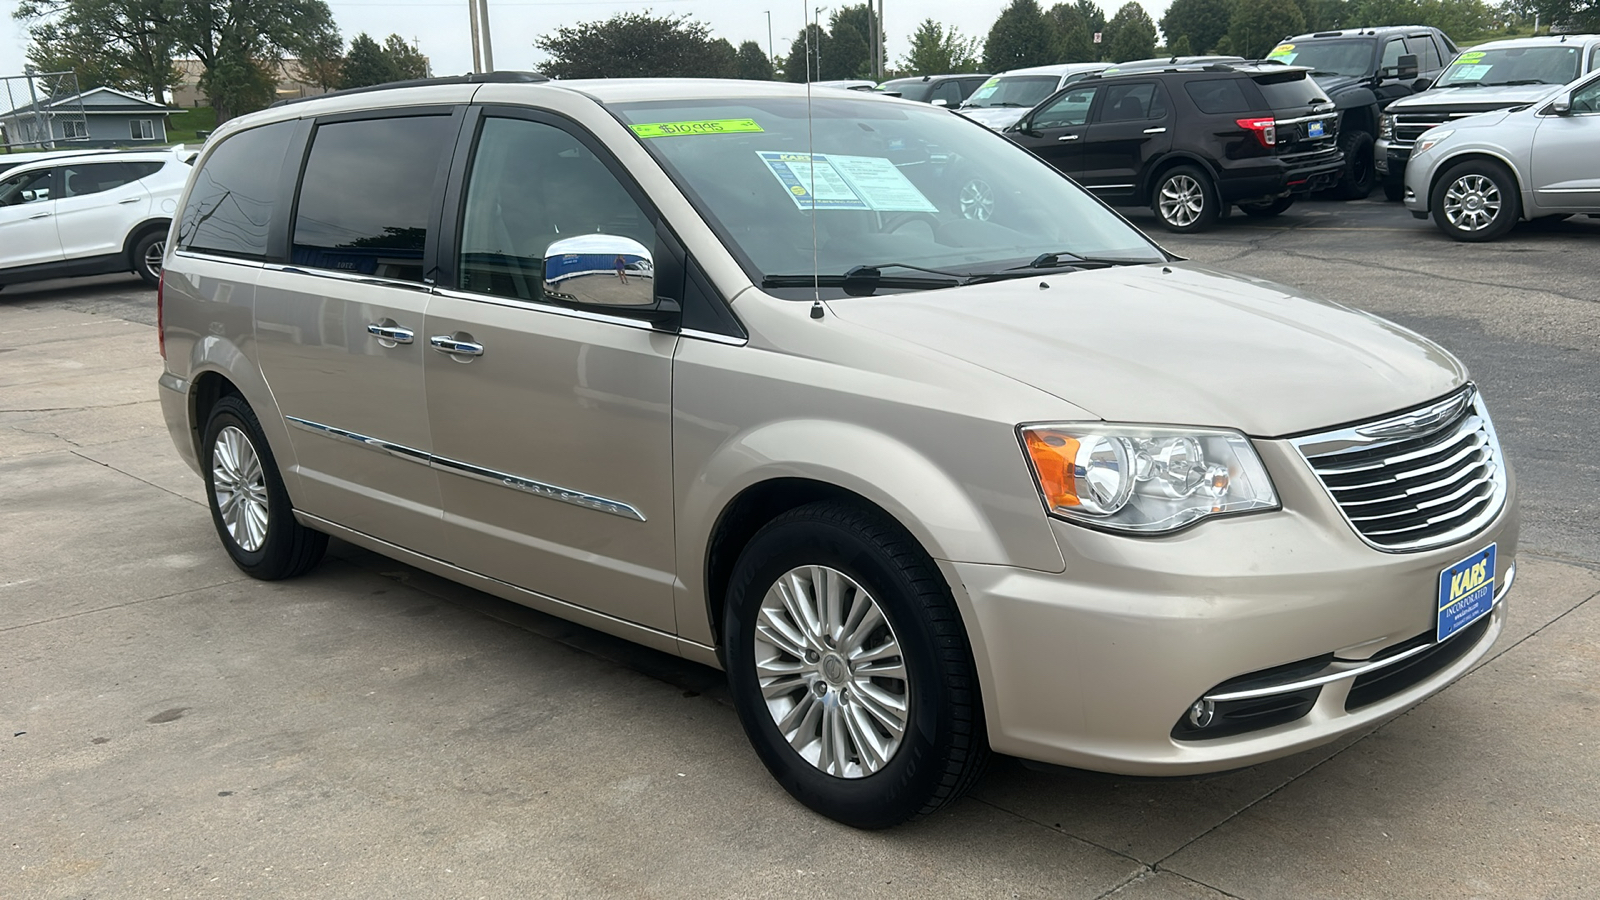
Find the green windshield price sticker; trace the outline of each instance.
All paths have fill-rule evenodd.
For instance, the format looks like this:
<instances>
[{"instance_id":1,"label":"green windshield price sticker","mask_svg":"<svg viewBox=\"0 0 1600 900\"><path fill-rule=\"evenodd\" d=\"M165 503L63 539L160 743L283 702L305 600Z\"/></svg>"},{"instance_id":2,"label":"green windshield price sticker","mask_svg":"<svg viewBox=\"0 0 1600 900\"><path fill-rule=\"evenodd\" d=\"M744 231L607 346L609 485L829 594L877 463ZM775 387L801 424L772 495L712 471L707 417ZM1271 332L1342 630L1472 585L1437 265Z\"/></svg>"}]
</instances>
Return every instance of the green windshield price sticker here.
<instances>
[{"instance_id":1,"label":"green windshield price sticker","mask_svg":"<svg viewBox=\"0 0 1600 900\"><path fill-rule=\"evenodd\" d=\"M630 127L639 138L653 138L671 136L745 133L760 133L765 130L754 120L746 118L662 123L636 124Z\"/></svg>"},{"instance_id":2,"label":"green windshield price sticker","mask_svg":"<svg viewBox=\"0 0 1600 900\"><path fill-rule=\"evenodd\" d=\"M1295 48L1295 44L1281 44L1276 47L1268 54L1268 58L1278 57L1292 55Z\"/></svg>"},{"instance_id":3,"label":"green windshield price sticker","mask_svg":"<svg viewBox=\"0 0 1600 900\"><path fill-rule=\"evenodd\" d=\"M1456 65L1475 63L1482 59L1486 53L1479 51L1477 52L1468 52L1460 54L1455 61Z\"/></svg>"}]
</instances>

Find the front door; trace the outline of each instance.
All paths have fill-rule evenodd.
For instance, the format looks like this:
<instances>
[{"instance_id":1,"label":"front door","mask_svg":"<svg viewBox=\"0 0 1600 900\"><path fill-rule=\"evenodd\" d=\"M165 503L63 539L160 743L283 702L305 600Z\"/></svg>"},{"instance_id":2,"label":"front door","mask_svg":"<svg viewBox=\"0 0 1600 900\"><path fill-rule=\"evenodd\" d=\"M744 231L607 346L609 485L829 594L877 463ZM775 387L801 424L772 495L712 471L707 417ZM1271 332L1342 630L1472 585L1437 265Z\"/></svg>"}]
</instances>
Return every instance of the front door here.
<instances>
[{"instance_id":1,"label":"front door","mask_svg":"<svg viewBox=\"0 0 1600 900\"><path fill-rule=\"evenodd\" d=\"M625 187L615 163L589 139L538 113L489 111L482 117L464 181L461 221L452 232L455 287L439 290L428 309L426 362L428 413L454 564L549 596L664 632L673 632L674 524L671 457L671 383L676 334L655 329L628 310L682 290L655 282L655 221L635 187Z\"/></svg>"},{"instance_id":2,"label":"front door","mask_svg":"<svg viewBox=\"0 0 1600 900\"><path fill-rule=\"evenodd\" d=\"M58 169L62 187L55 218L65 258L78 259L116 254L125 251L124 241L134 226L150 217L152 205L151 195L139 180L159 170L162 164L151 162L109 162L75 163L68 161Z\"/></svg>"},{"instance_id":3,"label":"front door","mask_svg":"<svg viewBox=\"0 0 1600 900\"><path fill-rule=\"evenodd\" d=\"M0 270L60 261L64 256L54 220L56 201L51 190L56 179L52 169L41 169L13 175L0 183L0 249Z\"/></svg>"},{"instance_id":4,"label":"front door","mask_svg":"<svg viewBox=\"0 0 1600 900\"><path fill-rule=\"evenodd\" d=\"M1019 124L1019 128L1008 135L1012 140L1031 151L1062 172L1075 178L1082 178L1083 139L1088 126L1090 109L1100 88L1096 86L1068 87L1042 104Z\"/></svg>"},{"instance_id":5,"label":"front door","mask_svg":"<svg viewBox=\"0 0 1600 900\"><path fill-rule=\"evenodd\" d=\"M1082 184L1107 201L1131 198L1147 161L1168 151L1173 143L1173 115L1160 84L1154 81L1117 82L1106 86L1084 140Z\"/></svg>"},{"instance_id":6,"label":"front door","mask_svg":"<svg viewBox=\"0 0 1600 900\"><path fill-rule=\"evenodd\" d=\"M1544 209L1600 211L1600 165L1596 161L1596 149L1600 147L1600 80L1594 80L1572 92L1570 113L1563 116L1549 115L1541 117L1534 137L1531 169L1537 204Z\"/></svg>"},{"instance_id":7,"label":"front door","mask_svg":"<svg viewBox=\"0 0 1600 900\"><path fill-rule=\"evenodd\" d=\"M303 494L297 505L305 512L418 552L442 557L444 542L438 479L430 465L431 439L425 395L424 362L429 351L424 329L430 287L425 280L425 255L460 117L392 110L368 118L318 123L300 181L288 265L267 265L257 284L257 336L262 369L288 425Z\"/></svg>"}]
</instances>

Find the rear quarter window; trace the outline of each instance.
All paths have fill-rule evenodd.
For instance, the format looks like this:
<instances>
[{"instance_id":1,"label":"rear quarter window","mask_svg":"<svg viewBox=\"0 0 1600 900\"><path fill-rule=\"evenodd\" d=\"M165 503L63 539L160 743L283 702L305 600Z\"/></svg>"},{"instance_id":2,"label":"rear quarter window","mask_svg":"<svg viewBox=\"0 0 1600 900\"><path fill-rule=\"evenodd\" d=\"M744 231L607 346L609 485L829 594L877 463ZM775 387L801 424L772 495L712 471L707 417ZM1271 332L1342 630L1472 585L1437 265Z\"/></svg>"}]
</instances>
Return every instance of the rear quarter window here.
<instances>
[{"instance_id":1,"label":"rear quarter window","mask_svg":"<svg viewBox=\"0 0 1600 900\"><path fill-rule=\"evenodd\" d=\"M264 259L273 222L281 168L296 124L289 120L243 131L225 139L207 158L196 174L179 226L178 244L179 248L247 258Z\"/></svg>"},{"instance_id":2,"label":"rear quarter window","mask_svg":"<svg viewBox=\"0 0 1600 900\"><path fill-rule=\"evenodd\" d=\"M1239 79L1209 79L1185 82L1185 90L1201 112L1209 114L1246 113L1251 111L1250 104L1241 87Z\"/></svg>"}]
</instances>

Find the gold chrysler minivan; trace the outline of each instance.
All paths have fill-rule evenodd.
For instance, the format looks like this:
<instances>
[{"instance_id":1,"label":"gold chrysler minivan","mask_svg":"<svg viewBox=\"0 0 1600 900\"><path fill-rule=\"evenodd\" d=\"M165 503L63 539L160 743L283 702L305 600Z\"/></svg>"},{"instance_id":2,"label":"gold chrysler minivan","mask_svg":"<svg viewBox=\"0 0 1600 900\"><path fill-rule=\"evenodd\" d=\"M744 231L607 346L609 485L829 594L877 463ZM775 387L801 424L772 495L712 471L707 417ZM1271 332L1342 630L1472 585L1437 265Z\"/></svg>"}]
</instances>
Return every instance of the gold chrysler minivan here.
<instances>
[{"instance_id":1,"label":"gold chrysler minivan","mask_svg":"<svg viewBox=\"0 0 1600 900\"><path fill-rule=\"evenodd\" d=\"M278 106L219 128L194 169L168 244L160 303L164 364L159 393L178 451L204 478L220 542L240 569L265 580L301 575L317 564L331 535L490 593L725 670L743 725L760 759L798 800L857 827L885 827L947 804L978 777L991 750L1055 764L1134 775L1202 774L1280 757L1373 724L1441 689L1485 654L1501 630L1519 534L1514 483L1481 396L1458 360L1417 334L1357 311L1178 260L1034 155L950 111L881 96L724 80L572 81L500 73L361 90Z\"/></svg>"}]
</instances>

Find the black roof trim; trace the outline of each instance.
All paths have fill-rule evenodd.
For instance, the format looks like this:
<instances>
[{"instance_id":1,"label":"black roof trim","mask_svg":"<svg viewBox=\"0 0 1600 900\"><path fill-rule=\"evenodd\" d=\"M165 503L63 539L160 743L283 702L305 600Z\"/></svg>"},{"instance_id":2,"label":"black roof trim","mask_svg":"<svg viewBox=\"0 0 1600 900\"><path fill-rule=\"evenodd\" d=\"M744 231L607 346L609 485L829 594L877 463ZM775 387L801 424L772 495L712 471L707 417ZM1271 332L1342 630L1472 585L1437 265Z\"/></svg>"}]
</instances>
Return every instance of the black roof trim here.
<instances>
[{"instance_id":1,"label":"black roof trim","mask_svg":"<svg viewBox=\"0 0 1600 900\"><path fill-rule=\"evenodd\" d=\"M1267 73L1274 74L1293 71L1310 72L1310 67L1288 65L1258 61L1177 65L1160 68L1152 67L1090 73L1072 84L1080 84L1088 81L1163 74L1188 73L1235 73L1247 75Z\"/></svg>"},{"instance_id":2,"label":"black roof trim","mask_svg":"<svg viewBox=\"0 0 1600 900\"><path fill-rule=\"evenodd\" d=\"M393 82L376 85L340 90L312 97L304 97L281 100L271 104L273 108L329 97L337 97L396 89L442 85L466 84L541 83L551 81L548 77L537 73L516 71L497 71L486 73L449 76Z\"/></svg>"}]
</instances>

